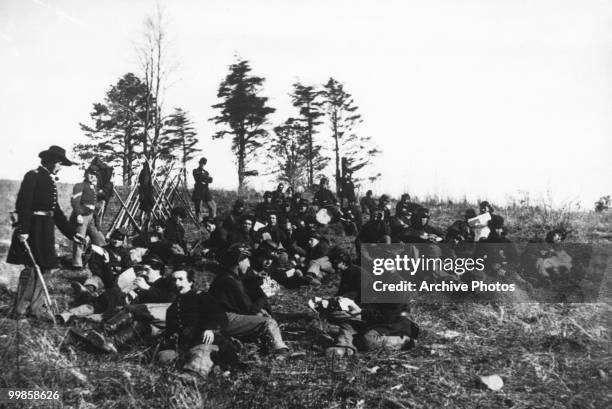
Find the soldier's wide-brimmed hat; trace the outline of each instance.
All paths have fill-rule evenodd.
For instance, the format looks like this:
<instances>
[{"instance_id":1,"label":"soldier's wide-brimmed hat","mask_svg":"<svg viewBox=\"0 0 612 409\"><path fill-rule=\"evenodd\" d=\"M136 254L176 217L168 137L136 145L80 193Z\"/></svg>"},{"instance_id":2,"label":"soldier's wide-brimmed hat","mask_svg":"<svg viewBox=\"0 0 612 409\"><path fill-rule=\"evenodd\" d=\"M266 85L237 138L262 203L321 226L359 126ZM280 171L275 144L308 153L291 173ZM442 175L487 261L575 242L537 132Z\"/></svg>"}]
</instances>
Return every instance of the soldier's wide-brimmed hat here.
<instances>
[{"instance_id":1,"label":"soldier's wide-brimmed hat","mask_svg":"<svg viewBox=\"0 0 612 409\"><path fill-rule=\"evenodd\" d=\"M39 153L39 157L42 159L47 158L53 159L57 159L62 165L67 166L75 165L76 163L73 162L66 157L66 150L56 145L52 145L46 150Z\"/></svg>"}]
</instances>

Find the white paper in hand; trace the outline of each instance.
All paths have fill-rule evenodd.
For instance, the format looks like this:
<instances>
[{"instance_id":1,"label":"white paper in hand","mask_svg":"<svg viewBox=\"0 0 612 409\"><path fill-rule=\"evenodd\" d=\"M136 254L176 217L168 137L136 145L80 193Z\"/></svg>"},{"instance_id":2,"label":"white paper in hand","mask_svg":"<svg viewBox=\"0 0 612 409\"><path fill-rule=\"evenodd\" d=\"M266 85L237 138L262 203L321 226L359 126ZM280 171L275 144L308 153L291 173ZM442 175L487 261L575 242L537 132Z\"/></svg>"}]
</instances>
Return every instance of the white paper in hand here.
<instances>
[{"instance_id":1,"label":"white paper in hand","mask_svg":"<svg viewBox=\"0 0 612 409\"><path fill-rule=\"evenodd\" d=\"M117 279L117 284L123 293L128 293L136 288L133 283L137 276L133 268L129 268L120 274Z\"/></svg>"}]
</instances>

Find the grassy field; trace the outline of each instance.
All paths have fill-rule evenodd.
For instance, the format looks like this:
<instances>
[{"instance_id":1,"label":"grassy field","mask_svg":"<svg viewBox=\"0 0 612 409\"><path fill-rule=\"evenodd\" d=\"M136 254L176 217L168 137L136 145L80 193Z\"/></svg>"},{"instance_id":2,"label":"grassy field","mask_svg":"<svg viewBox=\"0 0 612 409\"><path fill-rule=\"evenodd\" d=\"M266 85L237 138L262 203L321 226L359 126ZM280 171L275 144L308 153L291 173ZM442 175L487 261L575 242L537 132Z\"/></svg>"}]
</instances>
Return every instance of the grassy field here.
<instances>
[{"instance_id":1,"label":"grassy field","mask_svg":"<svg viewBox=\"0 0 612 409\"><path fill-rule=\"evenodd\" d=\"M321 343L323 324L307 309L306 300L315 295L330 295L335 292L337 281L318 289L284 290L271 301L284 335L295 354L285 362L272 361L259 354L256 346L249 346L240 356L249 365L244 371L230 373L217 370L207 379L196 382L180 378L177 371L158 368L153 361L155 345L141 341L117 356L100 355L66 343L67 328L34 321L14 321L0 316L0 386L62 391L63 403L55 407L90 408L505 408L612 408L612 355L611 351L612 309L607 289L602 292L602 302L595 304L506 304L499 302L488 304L455 304L413 301L410 314L423 330L416 348L400 353L374 352L340 360L327 360ZM570 241L609 244L612 231L612 214L550 209L522 202L498 210L506 218L512 239L523 241L537 234L543 236L545 227L562 223L573 229ZM431 208L434 225L446 226L459 217L470 204L423 200ZM0 239L4 244L10 237L6 214L13 204L17 183L2 181L0 185L1 230ZM59 270L49 280L50 292L60 307L65 307L70 300L69 273ZM478 376L500 375L505 385L498 391L487 390L478 381ZM235 196L232 192L217 192L220 213L226 212ZM335 244L348 245L351 239L332 233L331 238ZM0 305L10 303L12 294L0 288ZM60 195L65 210L70 187L62 185ZM199 287L205 287L205 275L200 274ZM60 251L67 252L67 243L62 240ZM31 407L53 407L46 403L37 403ZM610 286L609 274L605 286Z\"/></svg>"}]
</instances>

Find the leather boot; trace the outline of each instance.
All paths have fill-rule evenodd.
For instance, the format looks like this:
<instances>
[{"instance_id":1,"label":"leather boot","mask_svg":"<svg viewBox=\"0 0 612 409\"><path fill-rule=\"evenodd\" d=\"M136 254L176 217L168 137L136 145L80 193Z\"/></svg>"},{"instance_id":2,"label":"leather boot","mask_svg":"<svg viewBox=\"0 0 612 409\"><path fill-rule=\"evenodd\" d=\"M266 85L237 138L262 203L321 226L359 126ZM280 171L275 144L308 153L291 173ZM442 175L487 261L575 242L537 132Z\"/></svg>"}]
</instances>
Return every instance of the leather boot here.
<instances>
[{"instance_id":1,"label":"leather boot","mask_svg":"<svg viewBox=\"0 0 612 409\"><path fill-rule=\"evenodd\" d=\"M111 333L116 331L120 328L128 325L133 322L133 318L131 312L124 308L120 310L120 311L105 322L103 326L104 330Z\"/></svg>"}]
</instances>

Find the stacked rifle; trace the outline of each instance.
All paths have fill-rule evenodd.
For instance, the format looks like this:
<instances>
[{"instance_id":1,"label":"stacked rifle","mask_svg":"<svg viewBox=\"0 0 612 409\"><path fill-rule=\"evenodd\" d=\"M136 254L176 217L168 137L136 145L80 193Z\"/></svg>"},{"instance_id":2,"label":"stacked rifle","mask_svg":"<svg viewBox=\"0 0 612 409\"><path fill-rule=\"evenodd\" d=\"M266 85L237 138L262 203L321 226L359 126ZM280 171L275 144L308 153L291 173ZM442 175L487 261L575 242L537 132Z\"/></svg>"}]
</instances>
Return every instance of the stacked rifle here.
<instances>
[{"instance_id":1,"label":"stacked rifle","mask_svg":"<svg viewBox=\"0 0 612 409\"><path fill-rule=\"evenodd\" d=\"M121 197L115 188L113 188L114 194L117 198L121 206L120 210L115 216L107 232L107 238L110 237L111 232L119 228L123 228L139 233L146 229L151 222L156 222L165 228L166 222L170 217L172 208L176 206L180 206L184 207L189 218L197 225L198 224L189 204L186 200L182 193L188 190L180 177L180 172L172 173L173 165L169 169L165 169L151 176L151 183L154 195L154 203L152 209L148 212L143 211L140 206L139 183L136 183L131 189L125 201Z\"/></svg>"}]
</instances>

